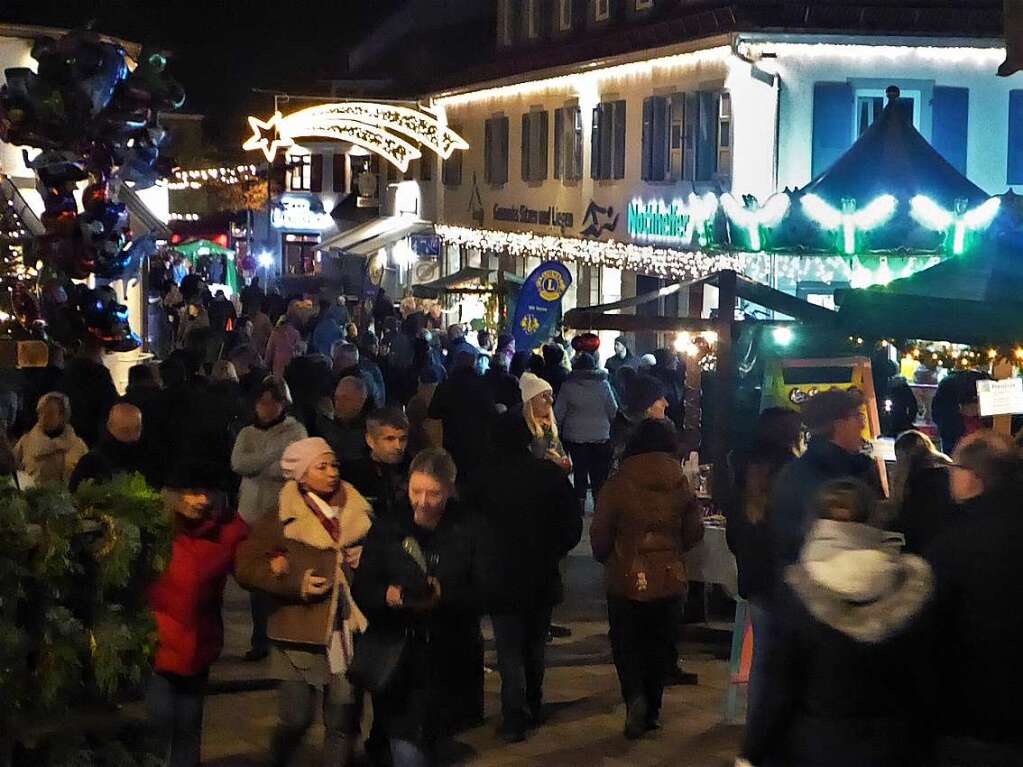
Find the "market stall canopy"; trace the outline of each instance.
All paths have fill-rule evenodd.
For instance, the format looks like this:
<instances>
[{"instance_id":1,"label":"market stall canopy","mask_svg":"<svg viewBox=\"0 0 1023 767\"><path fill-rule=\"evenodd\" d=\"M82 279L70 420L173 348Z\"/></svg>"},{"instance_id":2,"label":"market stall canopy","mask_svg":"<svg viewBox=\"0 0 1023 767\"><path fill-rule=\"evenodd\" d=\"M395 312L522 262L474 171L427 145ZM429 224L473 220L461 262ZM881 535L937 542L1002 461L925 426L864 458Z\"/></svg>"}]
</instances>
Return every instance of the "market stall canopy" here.
<instances>
[{"instance_id":1,"label":"market stall canopy","mask_svg":"<svg viewBox=\"0 0 1023 767\"><path fill-rule=\"evenodd\" d=\"M1019 342L1023 337L1023 239L1003 237L986 241L971 253L951 259L888 285L855 290L838 291L835 296L840 306L839 323L851 332L868 337L920 338L972 344L977 343Z\"/></svg>"},{"instance_id":2,"label":"market stall canopy","mask_svg":"<svg viewBox=\"0 0 1023 767\"><path fill-rule=\"evenodd\" d=\"M637 331L672 331L710 329L715 325L715 320L701 318L620 314L623 309L633 308L650 303L677 292L707 285L718 287L722 273L718 272L700 280L676 283L657 290L611 303L572 309L565 314L564 323L567 327L575 329ZM812 323L832 323L836 314L828 309L808 302L749 279L741 275L736 275L736 295L742 299L801 321Z\"/></svg>"},{"instance_id":3,"label":"market stall canopy","mask_svg":"<svg viewBox=\"0 0 1023 767\"><path fill-rule=\"evenodd\" d=\"M214 242L204 239L196 239L173 246L173 250L192 259L199 256L220 255L233 255L235 251L221 246Z\"/></svg>"},{"instance_id":4,"label":"market stall canopy","mask_svg":"<svg viewBox=\"0 0 1023 767\"><path fill-rule=\"evenodd\" d=\"M411 216L387 216L374 219L339 234L321 243L317 249L321 251L336 251L363 257L371 256L378 250L389 246L413 234L433 233L433 223Z\"/></svg>"},{"instance_id":5,"label":"market stall canopy","mask_svg":"<svg viewBox=\"0 0 1023 767\"><path fill-rule=\"evenodd\" d=\"M420 298L436 298L445 293L485 293L497 290L498 278L497 270L491 270L474 267L465 267L451 274L429 282L414 285L412 289L413 295ZM502 278L505 284L512 287L520 287L524 282L523 278L508 272L504 272Z\"/></svg>"}]
</instances>

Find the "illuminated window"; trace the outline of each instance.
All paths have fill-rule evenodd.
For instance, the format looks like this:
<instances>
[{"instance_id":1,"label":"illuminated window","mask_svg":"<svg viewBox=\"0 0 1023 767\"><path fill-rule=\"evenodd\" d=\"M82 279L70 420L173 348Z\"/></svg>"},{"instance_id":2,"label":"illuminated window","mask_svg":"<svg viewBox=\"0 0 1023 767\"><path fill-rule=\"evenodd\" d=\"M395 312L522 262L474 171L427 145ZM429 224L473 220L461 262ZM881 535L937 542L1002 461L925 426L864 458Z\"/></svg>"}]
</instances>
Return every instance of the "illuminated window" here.
<instances>
[{"instance_id":1,"label":"illuminated window","mask_svg":"<svg viewBox=\"0 0 1023 767\"><path fill-rule=\"evenodd\" d=\"M610 16L610 0L594 0L594 17L595 21L599 22L608 20Z\"/></svg>"},{"instance_id":2,"label":"illuminated window","mask_svg":"<svg viewBox=\"0 0 1023 767\"><path fill-rule=\"evenodd\" d=\"M635 0L635 9L638 11L650 10L653 6L653 0Z\"/></svg>"},{"instance_id":3,"label":"illuminated window","mask_svg":"<svg viewBox=\"0 0 1023 767\"><path fill-rule=\"evenodd\" d=\"M572 12L573 0L559 0L559 27L560 31L570 31L572 27Z\"/></svg>"},{"instance_id":4,"label":"illuminated window","mask_svg":"<svg viewBox=\"0 0 1023 767\"><path fill-rule=\"evenodd\" d=\"M857 89L855 102L856 110L855 128L856 132L854 140L864 133L870 126L882 113L887 103L887 99L884 89ZM911 119L914 127L920 131L921 91L903 90L900 95L900 106L912 115Z\"/></svg>"},{"instance_id":5,"label":"illuminated window","mask_svg":"<svg viewBox=\"0 0 1023 767\"><path fill-rule=\"evenodd\" d=\"M286 158L287 166L287 190L292 191L311 191L312 179L311 156L306 154L289 153Z\"/></svg>"}]
</instances>

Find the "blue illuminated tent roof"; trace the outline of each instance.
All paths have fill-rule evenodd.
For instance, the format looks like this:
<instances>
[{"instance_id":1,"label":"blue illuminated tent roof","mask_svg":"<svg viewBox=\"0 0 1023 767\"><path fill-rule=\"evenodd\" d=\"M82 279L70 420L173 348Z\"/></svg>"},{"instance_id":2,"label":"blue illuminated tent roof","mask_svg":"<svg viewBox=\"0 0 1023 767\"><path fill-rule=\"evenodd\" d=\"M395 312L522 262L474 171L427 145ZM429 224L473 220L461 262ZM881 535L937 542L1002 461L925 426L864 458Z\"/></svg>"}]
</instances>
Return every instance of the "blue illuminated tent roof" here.
<instances>
[{"instance_id":1,"label":"blue illuminated tent roof","mask_svg":"<svg viewBox=\"0 0 1023 767\"><path fill-rule=\"evenodd\" d=\"M919 194L926 195L949 210L957 199L967 199L971 207L987 199L988 195L951 165L913 126L908 102L898 99L889 101L881 115L835 163L807 185L802 191L815 194L839 208L844 198L854 198L861 207L882 194L891 194L901 201L907 201Z\"/></svg>"}]
</instances>

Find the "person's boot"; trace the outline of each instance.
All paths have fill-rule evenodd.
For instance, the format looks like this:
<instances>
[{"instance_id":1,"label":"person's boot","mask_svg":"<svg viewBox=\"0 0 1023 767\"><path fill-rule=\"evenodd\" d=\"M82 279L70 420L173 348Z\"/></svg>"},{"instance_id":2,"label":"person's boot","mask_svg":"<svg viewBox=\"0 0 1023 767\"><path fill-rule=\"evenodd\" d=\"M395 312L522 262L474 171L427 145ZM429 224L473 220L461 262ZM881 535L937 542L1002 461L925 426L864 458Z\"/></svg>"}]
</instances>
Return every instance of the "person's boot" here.
<instances>
[{"instance_id":1,"label":"person's boot","mask_svg":"<svg viewBox=\"0 0 1023 767\"><path fill-rule=\"evenodd\" d=\"M526 717L522 714L503 716L501 724L497 727L497 734L500 739L507 743L516 743L524 741L526 737Z\"/></svg>"},{"instance_id":2,"label":"person's boot","mask_svg":"<svg viewBox=\"0 0 1023 767\"><path fill-rule=\"evenodd\" d=\"M699 684L698 675L692 672L684 671L680 666L676 665L668 669L664 682L665 686L695 686Z\"/></svg>"},{"instance_id":3,"label":"person's boot","mask_svg":"<svg viewBox=\"0 0 1023 767\"><path fill-rule=\"evenodd\" d=\"M634 740L643 736L648 730L647 725L649 712L647 702L644 698L638 697L627 703L627 714L624 734L627 739Z\"/></svg>"}]
</instances>

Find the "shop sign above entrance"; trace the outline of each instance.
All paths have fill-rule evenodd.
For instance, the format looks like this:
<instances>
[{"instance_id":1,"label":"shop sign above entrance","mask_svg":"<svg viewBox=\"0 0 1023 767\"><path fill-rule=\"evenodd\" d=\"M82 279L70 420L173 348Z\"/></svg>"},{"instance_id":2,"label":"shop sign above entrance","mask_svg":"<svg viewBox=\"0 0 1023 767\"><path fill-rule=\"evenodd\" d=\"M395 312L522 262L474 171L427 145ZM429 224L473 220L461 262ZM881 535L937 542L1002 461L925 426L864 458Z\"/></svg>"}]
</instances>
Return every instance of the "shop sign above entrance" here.
<instances>
[{"instance_id":1,"label":"shop sign above entrance","mask_svg":"<svg viewBox=\"0 0 1023 767\"><path fill-rule=\"evenodd\" d=\"M283 198L271 210L270 218L272 226L279 229L322 230L332 225L333 221L330 215L322 211L317 211L312 208L309 200L302 198Z\"/></svg>"},{"instance_id":2,"label":"shop sign above entrance","mask_svg":"<svg viewBox=\"0 0 1023 767\"><path fill-rule=\"evenodd\" d=\"M679 247L692 247L697 244L703 246L708 240L710 227L717 208L717 199L709 194L701 198L691 194L688 202L677 198L669 203L662 200L645 201L633 200L627 209L627 230L630 238L637 241L652 242Z\"/></svg>"}]
</instances>

